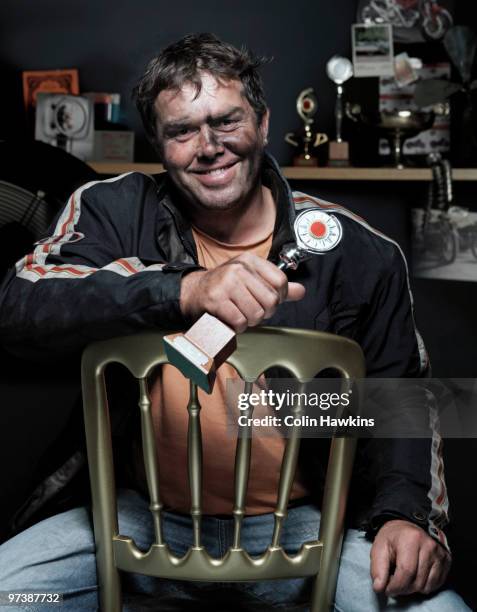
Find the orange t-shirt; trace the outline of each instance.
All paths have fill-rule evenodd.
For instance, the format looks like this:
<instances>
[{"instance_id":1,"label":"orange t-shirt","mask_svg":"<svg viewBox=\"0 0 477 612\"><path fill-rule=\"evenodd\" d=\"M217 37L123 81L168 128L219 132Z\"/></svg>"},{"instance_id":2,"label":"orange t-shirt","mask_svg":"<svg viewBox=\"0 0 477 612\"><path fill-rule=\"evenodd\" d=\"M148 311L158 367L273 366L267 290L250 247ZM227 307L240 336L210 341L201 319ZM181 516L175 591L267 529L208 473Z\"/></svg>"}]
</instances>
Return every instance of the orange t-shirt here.
<instances>
[{"instance_id":1,"label":"orange t-shirt","mask_svg":"<svg viewBox=\"0 0 477 612\"><path fill-rule=\"evenodd\" d=\"M151 394L153 417L157 441L161 497L167 508L186 513L190 511L187 465L187 445L189 382L174 366L164 365L151 386ZM218 370L214 387L210 396L199 389L198 396L202 409L200 413L203 445L203 512L207 514L232 514L234 491L235 440L227 432L227 412L225 402L226 380L239 378L233 367L225 363ZM254 437L252 445L250 478L247 491L246 514L257 514L274 511L279 473L285 442L281 436ZM196 244L199 264L209 270L246 251L250 251L261 257L267 258L272 242L272 233L264 239L252 244L225 244L193 228L193 236ZM297 475L290 497L294 499L306 496L308 492Z\"/></svg>"}]
</instances>

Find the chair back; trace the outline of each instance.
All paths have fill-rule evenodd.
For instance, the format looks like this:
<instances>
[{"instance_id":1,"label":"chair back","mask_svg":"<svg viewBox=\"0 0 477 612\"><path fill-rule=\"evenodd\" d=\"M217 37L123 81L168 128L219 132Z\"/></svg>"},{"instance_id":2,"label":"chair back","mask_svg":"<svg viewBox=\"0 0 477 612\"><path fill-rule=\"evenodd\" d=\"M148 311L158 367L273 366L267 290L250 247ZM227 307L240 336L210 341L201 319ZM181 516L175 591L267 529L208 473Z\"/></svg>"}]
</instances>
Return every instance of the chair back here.
<instances>
[{"instance_id":1,"label":"chair back","mask_svg":"<svg viewBox=\"0 0 477 612\"><path fill-rule=\"evenodd\" d=\"M191 382L188 409L188 466L193 534L193 545L183 557L176 557L169 549L163 537L161 519L162 509L156 447L147 379L154 367L167 363L162 338L166 333L149 332L94 343L84 351L82 363L82 382L87 449L92 493L92 504L101 610L105 612L117 612L122 609L119 570L172 579L211 581L240 581L315 576L311 612L328 610L333 601L343 534L345 509L356 444L353 438L340 437L332 439L327 472L318 541L304 543L297 555L288 556L279 543L297 465L300 442L299 427L292 427L285 444L274 515L274 530L270 545L261 557L250 557L240 544L253 440L250 431L242 431L236 442L233 516L234 520L233 545L222 559L212 558L201 543L202 490L202 440L197 386ZM109 413L104 375L106 366L111 363L121 363L138 381L143 454L155 535L155 540L148 551L142 552L127 534L119 534ZM340 372L343 387L349 387L352 380L363 378L366 372L361 348L351 340L330 334L308 330L269 327L250 330L237 336L237 349L228 360L245 382L245 393L251 393L253 384L265 370L274 367L284 368L303 385L325 369L332 368ZM301 406L293 407L295 416L300 416ZM244 414L251 415L252 407Z\"/></svg>"}]
</instances>

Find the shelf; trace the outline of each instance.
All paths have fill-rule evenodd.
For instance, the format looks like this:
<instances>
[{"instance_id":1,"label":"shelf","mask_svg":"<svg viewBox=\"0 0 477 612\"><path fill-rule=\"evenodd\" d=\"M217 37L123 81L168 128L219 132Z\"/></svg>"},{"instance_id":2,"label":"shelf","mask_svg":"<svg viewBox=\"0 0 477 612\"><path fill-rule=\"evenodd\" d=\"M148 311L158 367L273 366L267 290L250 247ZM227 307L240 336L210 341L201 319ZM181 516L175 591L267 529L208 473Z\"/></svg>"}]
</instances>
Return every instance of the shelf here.
<instances>
[{"instance_id":1,"label":"shelf","mask_svg":"<svg viewBox=\"0 0 477 612\"><path fill-rule=\"evenodd\" d=\"M286 167L282 169L285 175L289 179L302 180L316 180L377 181L431 181L431 170L427 168L405 168L401 169L389 167L368 168L360 167L324 167L320 168L292 167ZM453 170L453 179L457 181L477 181L477 168L458 168Z\"/></svg>"},{"instance_id":2,"label":"shelf","mask_svg":"<svg viewBox=\"0 0 477 612\"><path fill-rule=\"evenodd\" d=\"M164 171L162 164L157 163L138 163L116 162L99 162L91 161L87 164L100 174L116 175L131 172L140 172L148 174L156 174Z\"/></svg>"},{"instance_id":3,"label":"shelf","mask_svg":"<svg viewBox=\"0 0 477 612\"><path fill-rule=\"evenodd\" d=\"M428 181L432 178L430 169L424 168L405 168L401 169L386 167L373 168L351 167L292 167L282 167L283 173L287 179L297 180L358 181ZM101 174L115 175L134 171L149 174L159 173L164 170L162 164L146 163L89 162L90 166L96 171ZM453 172L453 180L458 181L477 181L477 168L455 168Z\"/></svg>"}]
</instances>

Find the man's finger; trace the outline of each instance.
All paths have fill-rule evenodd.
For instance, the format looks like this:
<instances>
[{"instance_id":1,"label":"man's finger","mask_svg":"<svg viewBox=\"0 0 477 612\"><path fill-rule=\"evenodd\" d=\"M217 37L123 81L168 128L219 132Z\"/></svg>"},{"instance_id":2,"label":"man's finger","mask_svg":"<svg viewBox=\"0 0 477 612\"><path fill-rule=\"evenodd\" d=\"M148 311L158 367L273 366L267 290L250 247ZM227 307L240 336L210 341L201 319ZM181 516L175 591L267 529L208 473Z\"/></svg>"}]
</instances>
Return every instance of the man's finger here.
<instances>
[{"instance_id":1,"label":"man's finger","mask_svg":"<svg viewBox=\"0 0 477 612\"><path fill-rule=\"evenodd\" d=\"M243 256L240 256L234 260L230 260L229 264L236 263L243 263L249 270L253 271L257 274L279 293L280 297L280 302L284 301L286 297L288 280L285 273L279 269L276 265L267 260L257 256L250 255L250 256L242 260Z\"/></svg>"},{"instance_id":2,"label":"man's finger","mask_svg":"<svg viewBox=\"0 0 477 612\"><path fill-rule=\"evenodd\" d=\"M412 545L409 541L407 546L402 543L398 546L396 551L395 568L394 573L389 581L386 590L386 595L391 596L410 594L415 591L414 584L417 575L419 554L416 544Z\"/></svg>"},{"instance_id":3,"label":"man's finger","mask_svg":"<svg viewBox=\"0 0 477 612\"><path fill-rule=\"evenodd\" d=\"M373 588L375 592L382 592L386 587L389 579L389 575L391 560L390 551L386 541L376 540L371 549L371 575L373 582Z\"/></svg>"},{"instance_id":4,"label":"man's finger","mask_svg":"<svg viewBox=\"0 0 477 612\"><path fill-rule=\"evenodd\" d=\"M288 285L288 293L285 301L298 301L302 299L305 295L306 291L305 287L299 283L291 282Z\"/></svg>"},{"instance_id":5,"label":"man's finger","mask_svg":"<svg viewBox=\"0 0 477 612\"><path fill-rule=\"evenodd\" d=\"M429 594L441 587L445 580L447 576L450 566L450 560L448 557L444 559L436 561L432 566L429 573L426 583L423 589L422 588L422 593Z\"/></svg>"},{"instance_id":6,"label":"man's finger","mask_svg":"<svg viewBox=\"0 0 477 612\"><path fill-rule=\"evenodd\" d=\"M441 584L440 580L442 573L442 568L440 562L435 562L430 569L426 583L423 588L422 591L423 594L429 594L438 588Z\"/></svg>"},{"instance_id":7,"label":"man's finger","mask_svg":"<svg viewBox=\"0 0 477 612\"><path fill-rule=\"evenodd\" d=\"M261 304L247 288L242 286L237 288L237 289L232 295L230 299L240 311L246 319L248 327L253 327L259 324L265 318L265 310Z\"/></svg>"},{"instance_id":8,"label":"man's finger","mask_svg":"<svg viewBox=\"0 0 477 612\"><path fill-rule=\"evenodd\" d=\"M421 547L419 553L419 557L417 573L414 583L414 592L423 592L429 576L430 571L433 565L435 558L433 553L433 549L425 545Z\"/></svg>"},{"instance_id":9,"label":"man's finger","mask_svg":"<svg viewBox=\"0 0 477 612\"><path fill-rule=\"evenodd\" d=\"M247 329L248 323L242 312L239 310L233 302L229 300L226 300L222 303L221 303L219 308L212 313L224 323L228 325L237 333L242 333Z\"/></svg>"},{"instance_id":10,"label":"man's finger","mask_svg":"<svg viewBox=\"0 0 477 612\"><path fill-rule=\"evenodd\" d=\"M255 299L262 307L265 313L263 318L268 318L272 316L280 302L280 294L262 278L251 274L246 280L246 286L248 291L252 294Z\"/></svg>"}]
</instances>

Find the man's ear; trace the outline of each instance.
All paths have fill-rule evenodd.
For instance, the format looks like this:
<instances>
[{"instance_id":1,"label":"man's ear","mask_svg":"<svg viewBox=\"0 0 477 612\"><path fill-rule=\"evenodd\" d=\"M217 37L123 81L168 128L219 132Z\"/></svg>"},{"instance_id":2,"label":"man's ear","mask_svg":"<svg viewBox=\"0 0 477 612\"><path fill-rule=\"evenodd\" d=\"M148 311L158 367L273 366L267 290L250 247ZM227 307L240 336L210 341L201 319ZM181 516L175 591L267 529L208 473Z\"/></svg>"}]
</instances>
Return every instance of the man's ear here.
<instances>
[{"instance_id":1,"label":"man's ear","mask_svg":"<svg viewBox=\"0 0 477 612\"><path fill-rule=\"evenodd\" d=\"M268 142L268 136L269 124L270 112L268 108L267 108L263 116L262 117L259 127L262 137L263 140L265 144Z\"/></svg>"}]
</instances>

